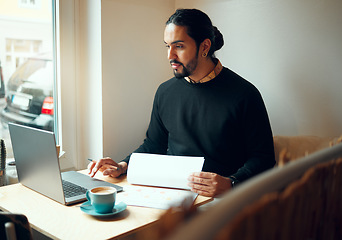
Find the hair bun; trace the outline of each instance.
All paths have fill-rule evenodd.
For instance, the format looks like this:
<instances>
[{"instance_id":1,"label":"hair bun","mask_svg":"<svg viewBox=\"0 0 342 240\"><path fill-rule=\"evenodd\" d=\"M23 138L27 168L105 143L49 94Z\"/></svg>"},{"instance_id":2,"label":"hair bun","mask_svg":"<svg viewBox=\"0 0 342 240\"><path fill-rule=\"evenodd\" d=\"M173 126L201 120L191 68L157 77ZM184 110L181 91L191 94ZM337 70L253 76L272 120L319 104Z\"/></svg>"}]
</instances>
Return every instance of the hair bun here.
<instances>
[{"instance_id":1,"label":"hair bun","mask_svg":"<svg viewBox=\"0 0 342 240\"><path fill-rule=\"evenodd\" d=\"M214 45L215 51L221 49L224 44L224 41L223 36L216 26L213 26L214 34Z\"/></svg>"}]
</instances>

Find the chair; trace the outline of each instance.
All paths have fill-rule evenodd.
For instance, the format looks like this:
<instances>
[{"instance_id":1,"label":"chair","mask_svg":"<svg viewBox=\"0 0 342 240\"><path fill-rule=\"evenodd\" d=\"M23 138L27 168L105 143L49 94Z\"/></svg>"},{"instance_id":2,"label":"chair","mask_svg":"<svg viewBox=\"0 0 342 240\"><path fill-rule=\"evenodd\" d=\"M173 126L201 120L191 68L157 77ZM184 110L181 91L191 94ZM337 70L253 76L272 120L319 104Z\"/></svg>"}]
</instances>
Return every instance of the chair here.
<instances>
[{"instance_id":1,"label":"chair","mask_svg":"<svg viewBox=\"0 0 342 240\"><path fill-rule=\"evenodd\" d=\"M329 147L287 164L280 168L273 168L241 184L221 197L220 201L206 211L196 215L190 221L183 221L166 240L205 240L209 239L222 240L230 239L249 240L257 239L270 240L277 239L282 240L322 239L326 240L342 239L342 231L341 227L342 217L342 187L342 144L336 144L335 146Z\"/></svg>"},{"instance_id":2,"label":"chair","mask_svg":"<svg viewBox=\"0 0 342 240\"><path fill-rule=\"evenodd\" d=\"M342 183L340 175L342 168L342 158L328 162L321 163L308 169L301 178L291 183L282 191L269 193L265 195L257 201L243 209L237 216L222 229L215 238L215 240L232 239L248 240L251 239L262 239L266 240L279 239L299 239L341 239L342 235L340 228L340 224L342 220L340 215L341 209L341 191L339 187Z\"/></svg>"},{"instance_id":3,"label":"chair","mask_svg":"<svg viewBox=\"0 0 342 240\"><path fill-rule=\"evenodd\" d=\"M5 212L0 212L0 239L14 240L18 239L19 240L31 240L33 239L31 229L28 220L26 216L22 214L16 214Z\"/></svg>"},{"instance_id":4,"label":"chair","mask_svg":"<svg viewBox=\"0 0 342 240\"><path fill-rule=\"evenodd\" d=\"M301 135L297 136L274 136L273 139L274 140L275 156L277 166L282 166L291 161L296 160L313 153L320 150L336 144L342 142L342 136L338 138L339 137L328 137L308 136Z\"/></svg>"}]
</instances>

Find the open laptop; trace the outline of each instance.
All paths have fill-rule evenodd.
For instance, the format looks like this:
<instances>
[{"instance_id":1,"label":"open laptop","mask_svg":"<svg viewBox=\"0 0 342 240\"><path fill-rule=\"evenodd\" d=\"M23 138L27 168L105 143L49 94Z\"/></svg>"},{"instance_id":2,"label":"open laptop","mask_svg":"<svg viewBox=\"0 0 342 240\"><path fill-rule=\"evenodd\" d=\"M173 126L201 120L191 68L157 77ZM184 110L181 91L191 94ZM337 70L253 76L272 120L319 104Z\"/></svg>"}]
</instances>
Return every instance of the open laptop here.
<instances>
[{"instance_id":1,"label":"open laptop","mask_svg":"<svg viewBox=\"0 0 342 240\"><path fill-rule=\"evenodd\" d=\"M60 169L59 160L57 153L55 137L54 133L38 129L11 123L9 123L9 128L18 177L19 182L25 186L33 190L65 205L69 205L84 201L86 200L85 193L87 190L97 186L112 186L116 188L118 192L123 191L122 187L100 180L96 179L75 171L70 171L61 173Z\"/></svg>"}]
</instances>

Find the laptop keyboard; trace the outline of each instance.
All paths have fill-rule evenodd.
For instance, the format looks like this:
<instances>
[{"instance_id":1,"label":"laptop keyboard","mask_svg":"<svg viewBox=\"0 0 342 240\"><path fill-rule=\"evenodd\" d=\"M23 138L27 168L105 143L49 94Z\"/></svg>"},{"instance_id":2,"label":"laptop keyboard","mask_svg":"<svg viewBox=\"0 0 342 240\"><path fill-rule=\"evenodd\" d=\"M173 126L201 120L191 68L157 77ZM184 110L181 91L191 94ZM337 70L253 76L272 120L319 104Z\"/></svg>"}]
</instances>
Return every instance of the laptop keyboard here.
<instances>
[{"instance_id":1,"label":"laptop keyboard","mask_svg":"<svg viewBox=\"0 0 342 240\"><path fill-rule=\"evenodd\" d=\"M72 183L68 181L64 180L62 180L64 193L65 197L72 197L84 194L86 193L87 189L80 186Z\"/></svg>"}]
</instances>

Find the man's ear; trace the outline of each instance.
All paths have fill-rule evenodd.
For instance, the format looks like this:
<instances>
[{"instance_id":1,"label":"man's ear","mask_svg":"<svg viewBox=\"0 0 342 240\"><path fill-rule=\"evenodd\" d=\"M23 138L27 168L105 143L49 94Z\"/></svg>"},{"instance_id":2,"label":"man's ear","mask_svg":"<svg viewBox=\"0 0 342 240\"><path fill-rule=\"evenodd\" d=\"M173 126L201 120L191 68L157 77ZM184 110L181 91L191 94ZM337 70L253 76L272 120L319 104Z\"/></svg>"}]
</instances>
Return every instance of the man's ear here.
<instances>
[{"instance_id":1,"label":"man's ear","mask_svg":"<svg viewBox=\"0 0 342 240\"><path fill-rule=\"evenodd\" d=\"M206 39L201 43L200 48L200 52L201 50L200 54L201 54L205 53L208 54L209 50L210 52L211 45L211 41L210 39Z\"/></svg>"}]
</instances>

